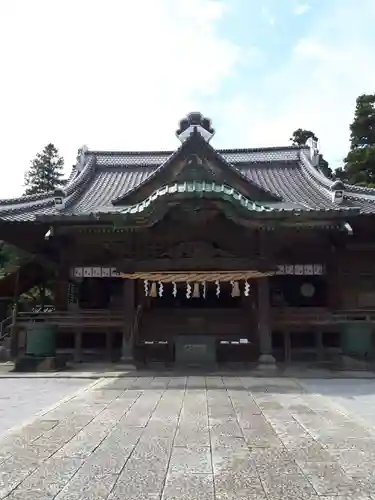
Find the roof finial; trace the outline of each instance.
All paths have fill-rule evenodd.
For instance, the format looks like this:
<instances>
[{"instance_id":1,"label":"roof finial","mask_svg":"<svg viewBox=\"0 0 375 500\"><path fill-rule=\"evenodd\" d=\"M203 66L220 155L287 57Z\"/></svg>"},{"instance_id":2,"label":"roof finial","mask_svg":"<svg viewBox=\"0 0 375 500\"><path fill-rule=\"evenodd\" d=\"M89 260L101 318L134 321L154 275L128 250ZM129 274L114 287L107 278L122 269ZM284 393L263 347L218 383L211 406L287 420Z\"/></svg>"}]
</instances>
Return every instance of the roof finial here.
<instances>
[{"instance_id":1,"label":"roof finial","mask_svg":"<svg viewBox=\"0 0 375 500\"><path fill-rule=\"evenodd\" d=\"M83 169L85 165L85 160L86 162L85 156L88 151L88 147L85 145L84 145L78 150L77 155L77 160L76 167L79 172L81 172Z\"/></svg>"},{"instance_id":2,"label":"roof finial","mask_svg":"<svg viewBox=\"0 0 375 500\"><path fill-rule=\"evenodd\" d=\"M179 124L179 129L175 132L180 141L183 142L193 133L199 133L208 143L213 136L215 132L211 125L211 120L205 117L199 112L192 112L187 115L187 117L182 119Z\"/></svg>"}]
</instances>

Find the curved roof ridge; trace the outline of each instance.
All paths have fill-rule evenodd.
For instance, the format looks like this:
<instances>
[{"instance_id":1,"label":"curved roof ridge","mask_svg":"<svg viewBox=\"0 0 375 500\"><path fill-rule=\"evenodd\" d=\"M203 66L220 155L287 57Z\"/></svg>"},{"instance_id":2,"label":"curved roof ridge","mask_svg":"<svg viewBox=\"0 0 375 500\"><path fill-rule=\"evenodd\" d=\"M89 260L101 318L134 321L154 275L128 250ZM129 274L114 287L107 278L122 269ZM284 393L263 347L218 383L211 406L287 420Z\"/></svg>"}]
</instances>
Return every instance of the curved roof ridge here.
<instances>
[{"instance_id":1,"label":"curved roof ridge","mask_svg":"<svg viewBox=\"0 0 375 500\"><path fill-rule=\"evenodd\" d=\"M42 201L46 202L51 199L54 195L54 191L45 191L47 192L35 194L18 196L20 197L0 199L0 211L7 206L13 205L17 205L16 209L18 210L19 206L25 204L29 204L33 202ZM74 166L70 175L68 181L67 185L62 188L66 193L68 195L72 194L76 189L85 179L92 171L93 164L95 163L95 157L91 156L86 163L83 169L79 174L74 176L73 174L77 166Z\"/></svg>"},{"instance_id":2,"label":"curved roof ridge","mask_svg":"<svg viewBox=\"0 0 375 500\"><path fill-rule=\"evenodd\" d=\"M296 150L296 151L301 149L302 148L298 146L289 145L285 146L273 146L265 147L243 148L232 148L216 149L216 151L222 154L231 153L263 152L272 151L291 151Z\"/></svg>"},{"instance_id":3,"label":"curved roof ridge","mask_svg":"<svg viewBox=\"0 0 375 500\"><path fill-rule=\"evenodd\" d=\"M45 193L41 193L29 195L25 195L17 197L11 198L0 199L0 207L2 206L13 205L23 203L25 203L48 199L52 196L53 196L53 192L47 192Z\"/></svg>"},{"instance_id":4,"label":"curved roof ridge","mask_svg":"<svg viewBox=\"0 0 375 500\"><path fill-rule=\"evenodd\" d=\"M5 215L10 214L14 215L23 213L24 212L31 212L42 208L46 208L53 205L54 203L53 199L47 198L38 203L30 204L16 204L12 206L8 207L0 207L0 214Z\"/></svg>"},{"instance_id":5,"label":"curved roof ridge","mask_svg":"<svg viewBox=\"0 0 375 500\"><path fill-rule=\"evenodd\" d=\"M233 201L248 210L271 212L275 209L259 202L251 200L250 198L246 197L233 187L226 183L220 183L204 181L181 181L183 182L174 181L158 188L152 192L149 196L142 201L137 203L125 206L118 211L124 214L132 214L143 211L150 205L160 198L166 196L184 194L203 193L216 195L229 196L233 199Z\"/></svg>"},{"instance_id":6,"label":"curved roof ridge","mask_svg":"<svg viewBox=\"0 0 375 500\"><path fill-rule=\"evenodd\" d=\"M92 155L90 151L88 154L89 157L82 170L78 175L71 180L71 182L66 185L64 190L67 196L73 194L76 189L89 177L90 177L93 172L95 168L95 155Z\"/></svg>"},{"instance_id":7,"label":"curved roof ridge","mask_svg":"<svg viewBox=\"0 0 375 500\"><path fill-rule=\"evenodd\" d=\"M308 172L316 182L318 184L322 187L326 189L330 190L330 186L334 182L323 174L323 173L313 166L303 150L302 148L300 152L300 157L302 165Z\"/></svg>"},{"instance_id":8,"label":"curved roof ridge","mask_svg":"<svg viewBox=\"0 0 375 500\"><path fill-rule=\"evenodd\" d=\"M333 182L332 180L327 177L320 171L312 166L309 160L301 150L301 155L303 162L304 166L306 166L313 175L318 182L324 187L329 189ZM375 188L364 186L360 186L343 182L347 193L355 198L357 194L362 196L367 194L370 198L375 197Z\"/></svg>"}]
</instances>

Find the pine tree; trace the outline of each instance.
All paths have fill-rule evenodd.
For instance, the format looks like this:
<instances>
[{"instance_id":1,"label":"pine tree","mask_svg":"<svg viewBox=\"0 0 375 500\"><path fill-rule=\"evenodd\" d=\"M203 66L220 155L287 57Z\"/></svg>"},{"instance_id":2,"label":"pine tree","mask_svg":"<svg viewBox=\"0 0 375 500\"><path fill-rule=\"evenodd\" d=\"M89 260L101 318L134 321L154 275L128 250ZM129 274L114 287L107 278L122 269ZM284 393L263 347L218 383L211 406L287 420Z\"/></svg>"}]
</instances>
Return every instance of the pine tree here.
<instances>
[{"instance_id":1,"label":"pine tree","mask_svg":"<svg viewBox=\"0 0 375 500\"><path fill-rule=\"evenodd\" d=\"M337 177L353 184L365 185L375 187L375 94L365 94L359 96L356 101L356 107L353 121L350 127L351 134L350 139L351 144L349 153L345 159L344 169L337 169Z\"/></svg>"},{"instance_id":2,"label":"pine tree","mask_svg":"<svg viewBox=\"0 0 375 500\"><path fill-rule=\"evenodd\" d=\"M37 154L35 159L31 163L30 169L25 175L25 194L28 195L49 192L61 187L66 183L62 180L63 174L64 159L59 154L58 149L51 143L44 148L42 152Z\"/></svg>"}]
</instances>

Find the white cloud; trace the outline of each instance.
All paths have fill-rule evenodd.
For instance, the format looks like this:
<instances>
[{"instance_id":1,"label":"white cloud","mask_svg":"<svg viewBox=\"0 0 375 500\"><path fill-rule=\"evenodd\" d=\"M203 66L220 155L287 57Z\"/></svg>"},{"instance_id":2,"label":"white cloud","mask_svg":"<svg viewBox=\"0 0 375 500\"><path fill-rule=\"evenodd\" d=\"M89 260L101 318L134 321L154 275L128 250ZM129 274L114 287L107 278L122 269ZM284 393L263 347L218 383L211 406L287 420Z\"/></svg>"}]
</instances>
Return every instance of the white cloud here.
<instances>
[{"instance_id":1,"label":"white cloud","mask_svg":"<svg viewBox=\"0 0 375 500\"><path fill-rule=\"evenodd\" d=\"M178 121L186 112L199 108L203 98L216 94L227 77L231 75L240 59L240 51L237 46L221 38L216 30L218 22L226 12L223 3L215 0L109 0L104 4L102 0L67 0L63 2L52 2L48 0L14 0L0 3L0 33L2 77L0 81L0 132L2 140L2 173L12 173L7 177L1 176L0 197L19 195L22 191L23 174L31 159L49 142L54 142L66 159L68 171L78 148L84 143L94 149L136 149L172 147L176 145L174 134Z\"/></svg>"},{"instance_id":2,"label":"white cloud","mask_svg":"<svg viewBox=\"0 0 375 500\"><path fill-rule=\"evenodd\" d=\"M303 4L298 4L294 7L293 12L296 15L302 15L306 13L311 9L311 5L310 5L306 3L301 3Z\"/></svg>"},{"instance_id":3,"label":"white cloud","mask_svg":"<svg viewBox=\"0 0 375 500\"><path fill-rule=\"evenodd\" d=\"M275 71L270 71L263 82L261 93L255 94L248 93L236 96L232 101L224 104L223 113L226 123L231 124L236 121L238 134L234 137L229 126L223 130L223 135L228 141L256 146L286 144L293 131L299 127L312 129L320 139L321 151L334 166L338 166L346 155L349 145L349 126L353 118L356 97L363 93L375 93L375 67L371 64L375 47L375 37L372 32L375 21L375 8L371 0L362 2L360 12L351 0L339 2L326 17L321 17L295 46L288 60Z\"/></svg>"}]
</instances>

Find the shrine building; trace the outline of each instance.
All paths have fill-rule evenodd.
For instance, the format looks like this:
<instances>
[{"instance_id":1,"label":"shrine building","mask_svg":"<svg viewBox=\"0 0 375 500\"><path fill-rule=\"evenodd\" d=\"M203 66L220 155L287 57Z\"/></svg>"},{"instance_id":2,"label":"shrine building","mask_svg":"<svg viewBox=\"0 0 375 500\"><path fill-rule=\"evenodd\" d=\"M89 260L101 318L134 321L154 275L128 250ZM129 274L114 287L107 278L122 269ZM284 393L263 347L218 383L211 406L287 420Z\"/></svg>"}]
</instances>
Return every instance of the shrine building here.
<instances>
[{"instance_id":1,"label":"shrine building","mask_svg":"<svg viewBox=\"0 0 375 500\"><path fill-rule=\"evenodd\" d=\"M176 135L179 141L174 151L98 151L84 148L64 190L0 201L0 238L28 252L31 259L17 271L0 281L0 296L23 293L35 285L54 278L54 310L34 312L15 310L12 326L12 353L22 350L24 333L31 321L57 326L57 348L77 361L91 359L123 360L141 365L156 362L172 365L206 365L226 363L258 363L269 366L300 361L322 361L344 356L370 360L374 353L375 296L375 190L328 179L319 171L319 153L314 140L302 147L288 146L263 148L215 149L211 121L198 113L191 113L180 122Z\"/></svg>"}]
</instances>

